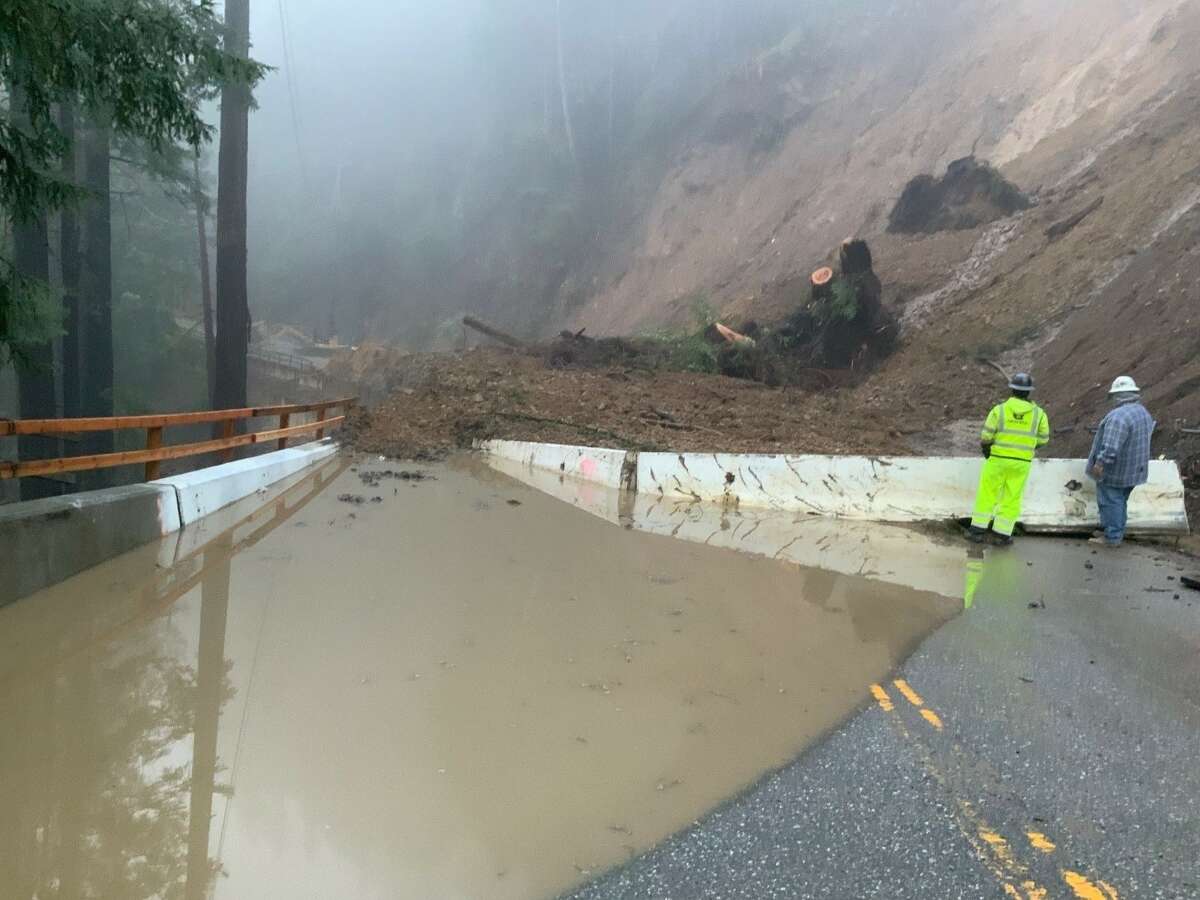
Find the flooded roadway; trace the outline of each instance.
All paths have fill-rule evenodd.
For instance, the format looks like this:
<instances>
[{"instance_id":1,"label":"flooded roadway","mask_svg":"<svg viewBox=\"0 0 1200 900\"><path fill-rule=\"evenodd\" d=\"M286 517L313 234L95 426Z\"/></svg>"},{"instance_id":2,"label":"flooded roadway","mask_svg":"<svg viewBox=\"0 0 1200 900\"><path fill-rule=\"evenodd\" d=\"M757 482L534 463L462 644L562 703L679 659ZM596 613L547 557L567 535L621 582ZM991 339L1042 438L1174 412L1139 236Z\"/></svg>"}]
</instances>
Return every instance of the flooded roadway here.
<instances>
[{"instance_id":1,"label":"flooded roadway","mask_svg":"<svg viewBox=\"0 0 1200 900\"><path fill-rule=\"evenodd\" d=\"M855 712L920 639L963 607L936 593L802 566L611 524L476 464L423 467L430 480L363 482L362 473L399 467L375 462L355 471L340 465L291 488L256 512L233 509L195 533L135 551L0 611L0 897L247 898L550 897L647 849L788 761Z\"/></svg>"}]
</instances>

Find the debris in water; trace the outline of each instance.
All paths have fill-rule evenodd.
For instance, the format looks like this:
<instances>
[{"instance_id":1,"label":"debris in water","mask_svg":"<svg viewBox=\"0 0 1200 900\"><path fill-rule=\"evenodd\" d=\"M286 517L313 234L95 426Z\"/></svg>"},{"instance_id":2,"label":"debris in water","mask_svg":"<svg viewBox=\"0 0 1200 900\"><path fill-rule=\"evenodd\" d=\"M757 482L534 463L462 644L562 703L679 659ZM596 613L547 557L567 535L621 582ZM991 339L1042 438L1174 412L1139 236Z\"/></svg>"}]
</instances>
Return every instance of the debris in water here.
<instances>
[{"instance_id":1,"label":"debris in water","mask_svg":"<svg viewBox=\"0 0 1200 900\"><path fill-rule=\"evenodd\" d=\"M507 505L514 507L522 506L522 501L514 499L510 499L506 501Z\"/></svg>"},{"instance_id":2,"label":"debris in water","mask_svg":"<svg viewBox=\"0 0 1200 900\"><path fill-rule=\"evenodd\" d=\"M395 479L407 482L419 482L437 479L433 476L421 470L395 470L385 469L383 470L371 470L358 472L359 477L363 484L370 487L376 487L382 481L386 479Z\"/></svg>"},{"instance_id":3,"label":"debris in water","mask_svg":"<svg viewBox=\"0 0 1200 900\"><path fill-rule=\"evenodd\" d=\"M366 502L366 498L364 496L347 493L339 494L337 498L338 502L348 503L356 505L360 505Z\"/></svg>"}]
</instances>

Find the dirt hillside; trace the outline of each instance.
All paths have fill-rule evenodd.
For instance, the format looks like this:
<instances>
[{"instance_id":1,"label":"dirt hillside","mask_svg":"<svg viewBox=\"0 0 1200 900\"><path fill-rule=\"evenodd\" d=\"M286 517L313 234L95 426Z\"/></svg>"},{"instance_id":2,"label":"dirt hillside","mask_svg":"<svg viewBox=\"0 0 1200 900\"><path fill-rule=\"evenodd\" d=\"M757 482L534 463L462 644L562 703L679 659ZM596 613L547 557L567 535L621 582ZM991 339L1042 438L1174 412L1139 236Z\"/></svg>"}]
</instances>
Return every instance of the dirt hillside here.
<instances>
[{"instance_id":1,"label":"dirt hillside","mask_svg":"<svg viewBox=\"0 0 1200 900\"><path fill-rule=\"evenodd\" d=\"M807 275L851 233L870 241L887 304L902 321L899 349L867 375L857 372L847 385L774 390L715 377L611 369L558 372L534 358L488 353L428 358L375 348L348 362L380 398L397 389L363 437L376 448L442 447L492 435L698 449L837 452L974 453L981 416L1005 391L997 369L1032 371L1055 428L1054 456L1085 453L1113 376L1130 373L1143 384L1147 404L1160 423L1154 452L1178 458L1192 485L1193 517L1200 514L1200 419L1200 53L1200 3L1174 0L1022 0L965 4L933 0L864 14L851 28L784 42L730 81L689 124L673 167L627 234L632 251L612 254L612 276L567 320L546 317L547 334L567 324L596 334L690 327L699 300L730 321L778 322L792 314L807 296ZM915 177L941 178L949 164L973 152L1024 193L1030 207L975 227L906 235L886 230L896 201Z\"/></svg>"},{"instance_id":2,"label":"dirt hillside","mask_svg":"<svg viewBox=\"0 0 1200 900\"><path fill-rule=\"evenodd\" d=\"M860 4L822 32L788 35L710 98L678 140L675 162L631 231L635 245L629 253L613 255L611 276L572 320L594 332L630 333L646 326L686 321L692 296L705 295L719 310L733 306L752 314L778 283L808 273L849 233L871 238L885 230L888 214L910 180L922 174L940 175L951 161L972 154L1018 176L1019 185L1032 191L1078 166L1147 107L1200 69L1195 47L1198 4L1176 0L987 0L966 4L948 0L930 0L919 4ZM1044 151L1050 141L1058 151L1052 160Z\"/></svg>"}]
</instances>

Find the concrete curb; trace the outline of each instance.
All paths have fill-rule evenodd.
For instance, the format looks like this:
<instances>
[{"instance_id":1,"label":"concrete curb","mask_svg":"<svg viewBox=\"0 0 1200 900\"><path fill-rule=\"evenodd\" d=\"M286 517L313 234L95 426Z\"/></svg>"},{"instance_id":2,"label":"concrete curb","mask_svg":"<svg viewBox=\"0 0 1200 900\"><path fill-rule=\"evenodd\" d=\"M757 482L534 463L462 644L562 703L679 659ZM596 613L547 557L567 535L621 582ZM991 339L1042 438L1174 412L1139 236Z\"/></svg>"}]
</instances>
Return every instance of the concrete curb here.
<instances>
[{"instance_id":1,"label":"concrete curb","mask_svg":"<svg viewBox=\"0 0 1200 900\"><path fill-rule=\"evenodd\" d=\"M337 445L330 440L278 451L242 460L235 461L156 481L152 485L164 487L176 492L180 527L186 527L210 514L332 456L337 451Z\"/></svg>"},{"instance_id":2,"label":"concrete curb","mask_svg":"<svg viewBox=\"0 0 1200 900\"><path fill-rule=\"evenodd\" d=\"M595 448L491 440L477 445L489 456L605 486L676 501L722 505L725 509L752 508L792 511L807 515L866 521L904 523L958 519L970 516L982 460L975 458L863 457L641 453ZM1032 531L1090 530L1100 524L1094 484L1084 475L1084 460L1047 459L1034 462L1026 492L1022 524ZM1134 492L1129 506L1129 529L1136 532L1173 533L1188 532L1184 488L1177 466L1173 461L1151 461L1150 483Z\"/></svg>"},{"instance_id":3,"label":"concrete curb","mask_svg":"<svg viewBox=\"0 0 1200 900\"><path fill-rule=\"evenodd\" d=\"M326 441L271 453L149 483L0 506L0 606L6 605L135 548L176 533L216 511L259 492L331 457L337 450L337 443Z\"/></svg>"}]
</instances>

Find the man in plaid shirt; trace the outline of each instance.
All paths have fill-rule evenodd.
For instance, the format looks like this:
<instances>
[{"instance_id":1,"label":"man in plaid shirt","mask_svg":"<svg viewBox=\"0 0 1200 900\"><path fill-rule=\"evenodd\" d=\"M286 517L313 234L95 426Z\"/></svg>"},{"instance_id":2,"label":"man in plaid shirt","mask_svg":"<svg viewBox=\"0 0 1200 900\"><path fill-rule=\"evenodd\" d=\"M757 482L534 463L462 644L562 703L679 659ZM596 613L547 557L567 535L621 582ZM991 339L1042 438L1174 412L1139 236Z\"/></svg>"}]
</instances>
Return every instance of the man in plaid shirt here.
<instances>
[{"instance_id":1,"label":"man in plaid shirt","mask_svg":"<svg viewBox=\"0 0 1200 900\"><path fill-rule=\"evenodd\" d=\"M1113 407L1099 425L1088 460L1088 473L1096 482L1098 502L1103 533L1093 537L1091 542L1113 547L1119 546L1124 538L1127 519L1127 502L1135 486L1147 483L1151 439L1156 423L1141 402L1140 389L1130 376L1121 376L1114 381L1109 394Z\"/></svg>"}]
</instances>

